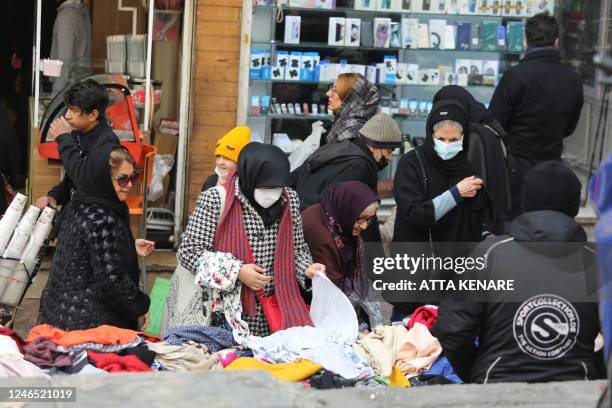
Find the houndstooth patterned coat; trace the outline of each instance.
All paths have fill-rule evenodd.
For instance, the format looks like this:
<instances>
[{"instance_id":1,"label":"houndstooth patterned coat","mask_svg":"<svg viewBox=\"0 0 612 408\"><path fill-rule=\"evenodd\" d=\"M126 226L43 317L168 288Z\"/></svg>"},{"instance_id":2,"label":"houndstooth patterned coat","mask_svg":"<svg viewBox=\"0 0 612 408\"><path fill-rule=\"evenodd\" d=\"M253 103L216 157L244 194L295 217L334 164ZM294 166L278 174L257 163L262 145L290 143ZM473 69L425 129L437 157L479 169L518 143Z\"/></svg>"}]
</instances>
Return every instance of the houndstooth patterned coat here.
<instances>
[{"instance_id":1,"label":"houndstooth patterned coat","mask_svg":"<svg viewBox=\"0 0 612 408\"><path fill-rule=\"evenodd\" d=\"M236 286L242 285L236 278L242 263L229 254L212 252L221 204L219 192L212 187L199 195L197 207L191 215L187 226L182 236L182 241L178 251L178 257L181 264L195 275L199 272L199 266L203 259L209 259L213 254L218 258L225 258L214 262L227 270L220 272L227 278L234 281ZM238 177L236 183L236 196L242 208L244 219L244 226L256 264L265 269L264 275L274 277L274 257L278 230L280 221L266 228L261 218L245 196L240 191ZM312 264L311 255L303 235L301 214L299 210L299 199L297 193L290 188L286 188L290 199L295 251L296 273L299 284L305 289L305 269ZM257 315L253 317L241 316L248 325L252 335L265 336L271 334L259 301L256 299L257 309ZM209 316L208 321L215 326L224 326L225 320L221 312L213 312L216 316ZM272 295L274 286L274 278L264 288L265 296ZM205 308L203 314L212 313ZM203 302L206 306L206 297ZM194 311L195 314L203 311Z\"/></svg>"}]
</instances>

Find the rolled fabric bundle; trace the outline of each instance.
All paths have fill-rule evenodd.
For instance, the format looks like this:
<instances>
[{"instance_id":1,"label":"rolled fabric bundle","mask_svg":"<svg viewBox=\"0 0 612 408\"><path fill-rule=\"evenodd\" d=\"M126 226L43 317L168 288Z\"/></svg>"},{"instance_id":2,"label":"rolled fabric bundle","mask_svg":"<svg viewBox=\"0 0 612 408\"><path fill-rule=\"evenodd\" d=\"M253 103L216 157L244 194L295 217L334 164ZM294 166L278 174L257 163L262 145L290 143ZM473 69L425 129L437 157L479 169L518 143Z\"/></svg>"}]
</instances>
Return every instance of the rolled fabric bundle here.
<instances>
[{"instance_id":1,"label":"rolled fabric bundle","mask_svg":"<svg viewBox=\"0 0 612 408\"><path fill-rule=\"evenodd\" d=\"M21 261L25 266L27 271L30 272L33 270L37 260L38 254L45 240L48 236L52 227L52 222L56 212L52 207L46 207L43 211L35 225L28 243L21 257Z\"/></svg>"},{"instance_id":2,"label":"rolled fabric bundle","mask_svg":"<svg viewBox=\"0 0 612 408\"><path fill-rule=\"evenodd\" d=\"M32 232L40 211L36 206L30 206L26 213L18 224L10 241L4 252L3 258L9 258L20 259Z\"/></svg>"},{"instance_id":3,"label":"rolled fabric bundle","mask_svg":"<svg viewBox=\"0 0 612 408\"><path fill-rule=\"evenodd\" d=\"M13 233L19 222L19 220L27 202L27 197L22 194L18 193L17 194L6 211L4 215L0 220L0 253L4 252L10 240Z\"/></svg>"}]
</instances>

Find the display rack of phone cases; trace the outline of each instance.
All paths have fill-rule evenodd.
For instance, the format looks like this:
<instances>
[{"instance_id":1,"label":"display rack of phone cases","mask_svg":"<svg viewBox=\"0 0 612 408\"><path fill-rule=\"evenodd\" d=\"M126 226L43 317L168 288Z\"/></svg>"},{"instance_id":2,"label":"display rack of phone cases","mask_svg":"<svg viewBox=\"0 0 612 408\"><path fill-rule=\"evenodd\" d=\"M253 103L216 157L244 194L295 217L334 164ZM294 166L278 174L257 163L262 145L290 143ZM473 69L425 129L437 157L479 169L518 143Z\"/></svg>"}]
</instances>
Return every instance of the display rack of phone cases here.
<instances>
[{"instance_id":1,"label":"display rack of phone cases","mask_svg":"<svg viewBox=\"0 0 612 408\"><path fill-rule=\"evenodd\" d=\"M445 85L453 84L463 86L478 100L488 105L497 83L506 68L518 61L524 50L523 33L526 18L545 9L553 12L554 2L514 0L503 1L479 0L290 0L284 4L256 0L253 9L249 74L249 99L247 117L253 139L278 144L289 154L291 148L289 141L302 140L310 134L312 122L320 120L330 125L332 116L328 111L326 93L339 73L358 71L379 87L382 110L396 119L409 146L412 141L425 135L425 122L434 94ZM392 173L396 162L385 172Z\"/></svg>"}]
</instances>

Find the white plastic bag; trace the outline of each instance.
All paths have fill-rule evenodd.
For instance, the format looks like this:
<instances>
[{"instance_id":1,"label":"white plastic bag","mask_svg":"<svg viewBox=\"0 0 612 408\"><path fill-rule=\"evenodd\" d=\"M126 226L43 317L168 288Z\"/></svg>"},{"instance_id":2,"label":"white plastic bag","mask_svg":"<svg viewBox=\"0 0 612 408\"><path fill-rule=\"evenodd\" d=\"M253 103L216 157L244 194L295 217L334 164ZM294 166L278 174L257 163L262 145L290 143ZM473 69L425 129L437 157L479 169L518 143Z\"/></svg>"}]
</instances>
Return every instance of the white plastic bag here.
<instances>
[{"instance_id":1,"label":"white plastic bag","mask_svg":"<svg viewBox=\"0 0 612 408\"><path fill-rule=\"evenodd\" d=\"M174 164L174 156L170 154L165 155L155 155L154 162L153 172L152 177L151 184L149 188L148 200L152 202L158 199L162 196L163 192L163 180L165 176L169 174Z\"/></svg>"},{"instance_id":2,"label":"white plastic bag","mask_svg":"<svg viewBox=\"0 0 612 408\"><path fill-rule=\"evenodd\" d=\"M312 130L310 135L305 139L303 143L295 148L289 157L290 167L291 172L300 166L320 147L321 137L325 130L321 121L317 121L312 124Z\"/></svg>"},{"instance_id":3,"label":"white plastic bag","mask_svg":"<svg viewBox=\"0 0 612 408\"><path fill-rule=\"evenodd\" d=\"M312 282L312 291L313 295L310 310L310 316L315 328L326 330L333 331L335 335L347 342L355 341L358 336L358 321L354 308L349 300L343 292L332 282L325 275L316 275Z\"/></svg>"}]
</instances>

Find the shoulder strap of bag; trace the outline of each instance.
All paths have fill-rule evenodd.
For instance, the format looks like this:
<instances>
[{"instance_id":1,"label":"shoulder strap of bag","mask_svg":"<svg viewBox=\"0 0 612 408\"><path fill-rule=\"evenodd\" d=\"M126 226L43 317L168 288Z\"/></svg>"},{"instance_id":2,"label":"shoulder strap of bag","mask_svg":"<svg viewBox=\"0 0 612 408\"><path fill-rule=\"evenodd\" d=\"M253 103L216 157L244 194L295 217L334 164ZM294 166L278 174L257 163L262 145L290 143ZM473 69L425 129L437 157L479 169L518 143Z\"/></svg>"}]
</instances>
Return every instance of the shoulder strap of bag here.
<instances>
[{"instance_id":1,"label":"shoulder strap of bag","mask_svg":"<svg viewBox=\"0 0 612 408\"><path fill-rule=\"evenodd\" d=\"M418 148L415 148L414 150L418 161L422 176L422 180L423 186L425 191L428 191L428 177L425 168L424 163ZM433 243L432 235L430 226L427 230L432 256L435 254Z\"/></svg>"},{"instance_id":2,"label":"shoulder strap of bag","mask_svg":"<svg viewBox=\"0 0 612 408\"><path fill-rule=\"evenodd\" d=\"M215 186L214 188L216 189L219 194L220 198L220 203L219 218L217 224L218 225L219 224L225 209L225 204L227 193L227 192L224 186Z\"/></svg>"},{"instance_id":3,"label":"shoulder strap of bag","mask_svg":"<svg viewBox=\"0 0 612 408\"><path fill-rule=\"evenodd\" d=\"M426 191L428 190L428 178L422 158L418 148L414 148L415 152L419 165L421 171L422 179L423 186Z\"/></svg>"}]
</instances>

